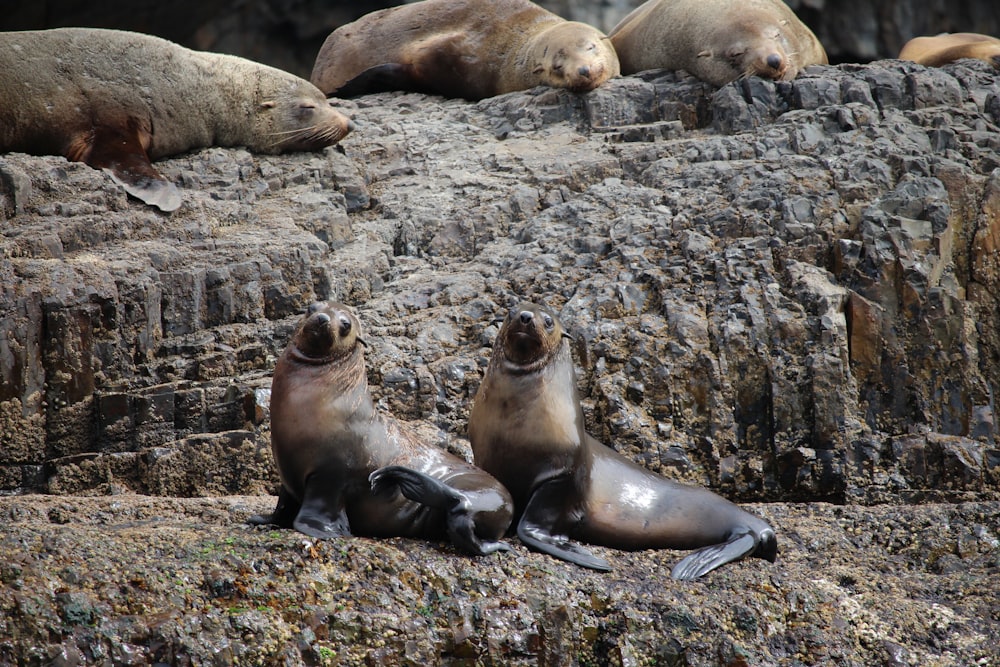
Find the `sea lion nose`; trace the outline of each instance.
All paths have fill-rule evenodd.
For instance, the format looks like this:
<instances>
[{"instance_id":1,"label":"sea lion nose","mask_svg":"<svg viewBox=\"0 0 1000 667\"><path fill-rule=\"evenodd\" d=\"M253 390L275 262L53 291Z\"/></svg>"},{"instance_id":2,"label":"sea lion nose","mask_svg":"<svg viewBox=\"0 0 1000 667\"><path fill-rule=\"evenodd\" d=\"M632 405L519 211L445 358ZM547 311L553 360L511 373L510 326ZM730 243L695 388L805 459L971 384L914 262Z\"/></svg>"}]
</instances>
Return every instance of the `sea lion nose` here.
<instances>
[{"instance_id":1,"label":"sea lion nose","mask_svg":"<svg viewBox=\"0 0 1000 667\"><path fill-rule=\"evenodd\" d=\"M578 74L583 77L590 78L590 68L587 66L582 66L578 68Z\"/></svg>"},{"instance_id":2,"label":"sea lion nose","mask_svg":"<svg viewBox=\"0 0 1000 667\"><path fill-rule=\"evenodd\" d=\"M769 67L776 70L780 69L782 63L782 59L780 55L776 53L772 53L766 58L766 62Z\"/></svg>"},{"instance_id":3,"label":"sea lion nose","mask_svg":"<svg viewBox=\"0 0 1000 667\"><path fill-rule=\"evenodd\" d=\"M529 311L520 311L519 318L522 324L529 324L533 319L533 314Z\"/></svg>"},{"instance_id":4,"label":"sea lion nose","mask_svg":"<svg viewBox=\"0 0 1000 667\"><path fill-rule=\"evenodd\" d=\"M321 312L316 315L318 321L324 324L329 322L331 319L328 314L324 312Z\"/></svg>"}]
</instances>

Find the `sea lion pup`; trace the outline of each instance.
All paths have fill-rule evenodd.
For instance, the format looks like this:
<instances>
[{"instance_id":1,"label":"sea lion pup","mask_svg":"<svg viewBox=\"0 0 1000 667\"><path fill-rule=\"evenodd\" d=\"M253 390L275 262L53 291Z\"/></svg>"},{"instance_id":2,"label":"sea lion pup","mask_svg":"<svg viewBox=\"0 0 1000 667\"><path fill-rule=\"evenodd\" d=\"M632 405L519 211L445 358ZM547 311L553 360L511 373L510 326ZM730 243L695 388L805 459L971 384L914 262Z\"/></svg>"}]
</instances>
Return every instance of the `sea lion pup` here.
<instances>
[{"instance_id":1,"label":"sea lion pup","mask_svg":"<svg viewBox=\"0 0 1000 667\"><path fill-rule=\"evenodd\" d=\"M480 556L510 547L499 541L509 526L514 507L506 489L487 473L435 446L423 444L410 429L375 412L368 388L360 323L354 314L342 304L321 302L311 305L275 367L271 391L271 446L282 483L277 504L272 515L252 517L250 523L289 526L316 538L352 535L441 538L447 535L459 549Z\"/></svg>"},{"instance_id":2,"label":"sea lion pup","mask_svg":"<svg viewBox=\"0 0 1000 667\"><path fill-rule=\"evenodd\" d=\"M709 490L669 481L632 462L586 434L569 343L559 321L544 307L524 302L511 310L498 333L491 360L474 401L468 429L476 463L503 483L514 498L518 535L529 547L598 571L610 569L608 562L569 540L576 540L627 550L657 548L698 549L674 566L670 576L684 581L696 578L728 562L750 555L775 561L776 535L769 524Z\"/></svg>"},{"instance_id":3,"label":"sea lion pup","mask_svg":"<svg viewBox=\"0 0 1000 667\"><path fill-rule=\"evenodd\" d=\"M630 74L651 69L685 70L699 79L719 86L742 77L754 75L774 80L792 80L805 66L828 63L826 52L816 37L781 0L648 0L625 17L609 34L620 61L622 74Z\"/></svg>"},{"instance_id":4,"label":"sea lion pup","mask_svg":"<svg viewBox=\"0 0 1000 667\"><path fill-rule=\"evenodd\" d=\"M350 120L330 106L324 95L308 82L289 73L234 56L189 50L158 37L124 31L83 28L0 33L0 152L23 152L38 155L58 155L105 170L133 196L164 211L176 210L182 201L176 186L156 171L150 161L207 146L243 146L260 153L317 150L338 142L353 128Z\"/></svg>"},{"instance_id":5,"label":"sea lion pup","mask_svg":"<svg viewBox=\"0 0 1000 667\"><path fill-rule=\"evenodd\" d=\"M943 33L935 36L922 36L913 38L904 45L899 54L899 59L913 61L923 65L937 67L966 58L979 59L1000 69L1000 39L986 35L974 33Z\"/></svg>"},{"instance_id":6,"label":"sea lion pup","mask_svg":"<svg viewBox=\"0 0 1000 667\"><path fill-rule=\"evenodd\" d=\"M315 63L310 81L330 96L347 97L388 90L405 90L475 100L545 84L586 93L619 73L618 59L606 36L587 24L567 21L527 0L426 0L369 13L352 23L341 26L326 38Z\"/></svg>"}]
</instances>

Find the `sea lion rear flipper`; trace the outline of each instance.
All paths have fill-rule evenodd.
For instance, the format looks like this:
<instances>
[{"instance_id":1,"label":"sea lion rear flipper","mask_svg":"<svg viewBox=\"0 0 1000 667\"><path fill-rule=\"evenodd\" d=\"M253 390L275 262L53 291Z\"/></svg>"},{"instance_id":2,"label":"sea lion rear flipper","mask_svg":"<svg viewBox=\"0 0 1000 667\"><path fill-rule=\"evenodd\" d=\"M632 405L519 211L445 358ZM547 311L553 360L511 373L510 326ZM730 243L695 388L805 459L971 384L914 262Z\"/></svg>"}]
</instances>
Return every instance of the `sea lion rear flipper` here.
<instances>
[{"instance_id":1,"label":"sea lion rear flipper","mask_svg":"<svg viewBox=\"0 0 1000 667\"><path fill-rule=\"evenodd\" d=\"M756 545L756 540L751 533L747 532L735 536L726 542L702 548L688 555L672 568L671 577L675 579L688 581L696 579L716 568L729 562L734 561L752 552Z\"/></svg>"},{"instance_id":2,"label":"sea lion rear flipper","mask_svg":"<svg viewBox=\"0 0 1000 667\"><path fill-rule=\"evenodd\" d=\"M483 541L475 534L475 523L470 513L471 503L465 494L430 476L402 466L386 466L373 472L369 478L374 493L379 494L395 485L407 499L445 512L447 532L455 546L468 553L476 555L486 555L502 550L510 550L509 545L498 541Z\"/></svg>"},{"instance_id":3,"label":"sea lion rear flipper","mask_svg":"<svg viewBox=\"0 0 1000 667\"><path fill-rule=\"evenodd\" d=\"M341 491L331 491L340 485L325 476L313 474L307 481L303 500L299 511L293 523L294 528L305 534L319 538L341 537L351 535L348 517Z\"/></svg>"},{"instance_id":4,"label":"sea lion rear flipper","mask_svg":"<svg viewBox=\"0 0 1000 667\"><path fill-rule=\"evenodd\" d=\"M280 489L276 507L270 515L254 515L248 518L248 523L252 525L276 525L283 528L289 528L293 526L294 520L300 509L300 503L282 486Z\"/></svg>"},{"instance_id":5,"label":"sea lion rear flipper","mask_svg":"<svg viewBox=\"0 0 1000 667\"><path fill-rule=\"evenodd\" d=\"M155 206L166 213L175 210L181 205L181 195L176 186L165 178L152 166L145 147L148 143L148 134L140 130L138 121L130 117L123 125L102 124L95 127L89 139L89 145L81 157L84 162L93 167L104 170L131 195L149 205Z\"/></svg>"},{"instance_id":6,"label":"sea lion rear flipper","mask_svg":"<svg viewBox=\"0 0 1000 667\"><path fill-rule=\"evenodd\" d=\"M564 521L566 491L563 487L570 482L567 478L559 478L545 482L535 490L528 502L517 528L518 537L530 548L576 564L580 566L601 571L608 571L612 569L607 561L595 555L584 547L570 541L567 536L554 534L555 526Z\"/></svg>"}]
</instances>

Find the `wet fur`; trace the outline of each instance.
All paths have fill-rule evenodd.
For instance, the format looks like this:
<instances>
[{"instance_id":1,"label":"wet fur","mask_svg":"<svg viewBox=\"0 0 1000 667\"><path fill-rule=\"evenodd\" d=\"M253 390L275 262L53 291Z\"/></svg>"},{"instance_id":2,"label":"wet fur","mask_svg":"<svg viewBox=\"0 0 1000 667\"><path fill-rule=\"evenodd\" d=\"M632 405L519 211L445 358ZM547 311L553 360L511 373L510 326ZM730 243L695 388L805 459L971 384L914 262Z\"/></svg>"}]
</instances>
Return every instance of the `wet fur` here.
<instances>
[{"instance_id":1,"label":"wet fur","mask_svg":"<svg viewBox=\"0 0 1000 667\"><path fill-rule=\"evenodd\" d=\"M272 523L320 538L353 535L449 538L463 551L480 555L509 548L499 541L510 523L513 507L508 491L485 472L435 446L424 444L412 429L375 411L368 388L360 323L351 311L340 304L316 303L305 316L276 365L271 390L271 445L282 483L277 506L271 516L254 518L253 523Z\"/></svg>"},{"instance_id":2,"label":"wet fur","mask_svg":"<svg viewBox=\"0 0 1000 667\"><path fill-rule=\"evenodd\" d=\"M650 472L597 441L585 431L569 344L557 319L543 306L523 303L512 310L498 334L490 364L476 396L470 417L469 432L476 464L505 484L514 498L518 536L530 547L593 569L610 569L608 562L573 542L579 541L629 550L656 548L696 549L674 568L671 575L680 579L694 579L725 563L750 554L773 561L777 552L774 531L767 523L707 489L676 483Z\"/></svg>"}]
</instances>

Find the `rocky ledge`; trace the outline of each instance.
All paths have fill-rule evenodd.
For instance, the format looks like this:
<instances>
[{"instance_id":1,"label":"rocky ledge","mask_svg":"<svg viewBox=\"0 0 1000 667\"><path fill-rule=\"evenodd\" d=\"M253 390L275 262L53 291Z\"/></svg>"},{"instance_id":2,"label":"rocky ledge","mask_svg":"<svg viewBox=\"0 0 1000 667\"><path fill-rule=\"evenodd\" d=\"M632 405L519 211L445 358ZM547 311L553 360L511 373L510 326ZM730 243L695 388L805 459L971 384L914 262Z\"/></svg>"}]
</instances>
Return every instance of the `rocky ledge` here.
<instances>
[{"instance_id":1,"label":"rocky ledge","mask_svg":"<svg viewBox=\"0 0 1000 667\"><path fill-rule=\"evenodd\" d=\"M541 88L473 103L409 94L375 95L342 104L359 126L340 146L315 155L263 156L214 148L157 163L186 196L183 208L168 216L131 201L103 173L53 157L0 156L0 484L2 499L0 662L19 664L721 664L992 665L1000 642L1000 466L995 399L1000 367L1000 80L979 62L933 69L888 60L870 65L812 68L792 83L743 80L718 90L689 78L661 72L619 79L586 96ZM319 297L352 304L366 328L370 384L381 408L417 424L429 440L467 457L467 414L496 331L493 319L520 298L547 300L576 335L578 371L589 429L604 442L665 476L706 485L766 516L779 531L779 560L738 562L689 585L666 578L678 552L602 553L617 565L610 575L587 572L525 550L472 560L434 542L352 539L315 543L293 532L250 529L244 518L271 506L276 481L268 447L269 373L302 308Z\"/></svg>"}]
</instances>

